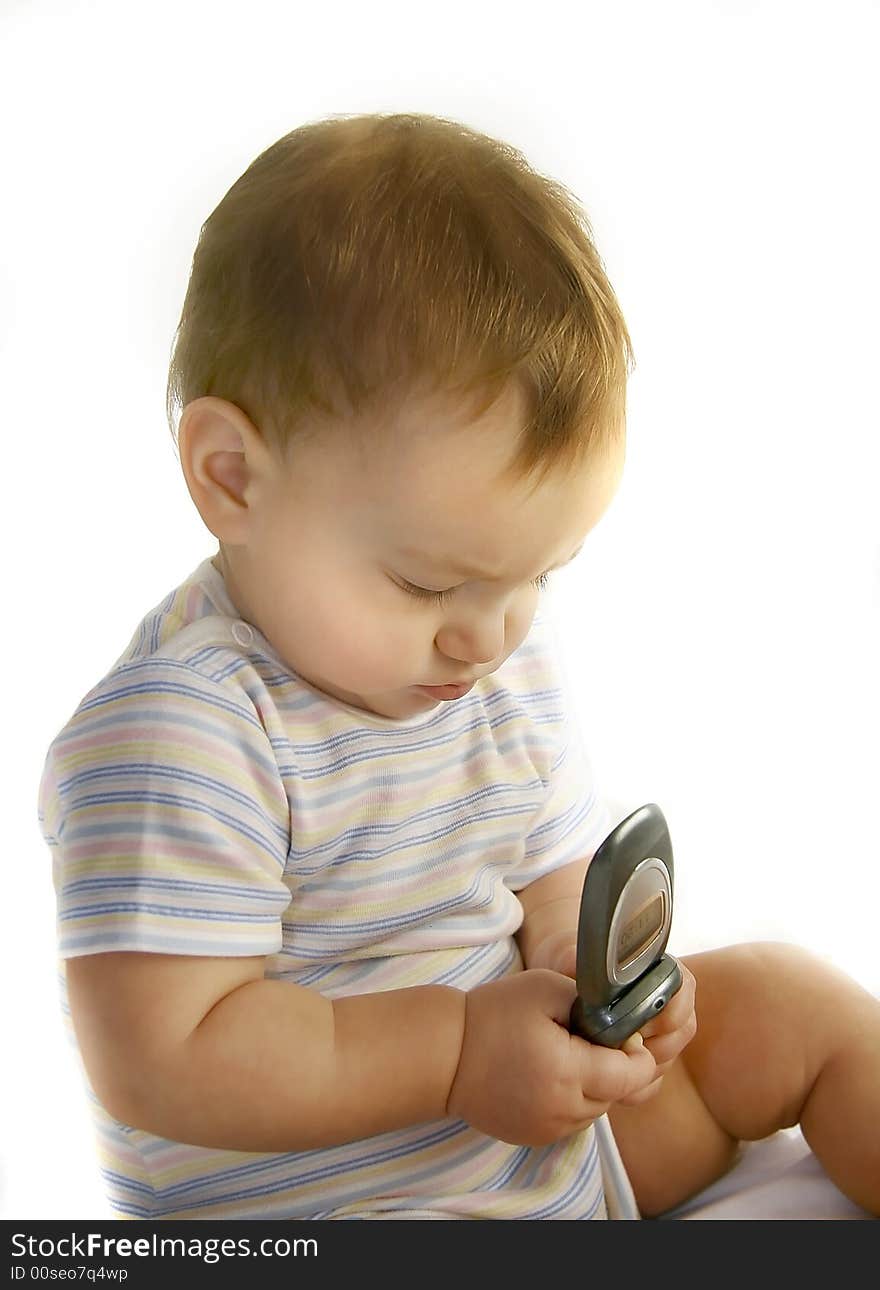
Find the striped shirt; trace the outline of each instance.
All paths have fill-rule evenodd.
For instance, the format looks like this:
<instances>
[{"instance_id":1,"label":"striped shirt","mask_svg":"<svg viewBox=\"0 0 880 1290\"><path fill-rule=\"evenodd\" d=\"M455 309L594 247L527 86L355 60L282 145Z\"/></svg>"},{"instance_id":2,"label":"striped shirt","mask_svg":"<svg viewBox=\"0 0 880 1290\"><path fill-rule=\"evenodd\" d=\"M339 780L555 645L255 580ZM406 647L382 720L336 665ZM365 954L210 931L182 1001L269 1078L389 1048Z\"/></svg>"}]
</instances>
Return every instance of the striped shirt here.
<instances>
[{"instance_id":1,"label":"striped shirt","mask_svg":"<svg viewBox=\"0 0 880 1290\"><path fill-rule=\"evenodd\" d=\"M407 719L381 718L327 695L290 670L258 631L240 619L220 573L207 559L142 620L122 656L81 702L48 749L39 792L39 820L53 862L61 1004L69 1041L78 1055L67 999L65 961L72 956L123 950L189 955L266 956L266 976L313 989L329 998L433 983L466 989L523 969L515 938L523 910L514 893L553 869L593 853L609 831L609 812L594 788L590 763L568 714L549 620L539 611L521 647L465 697ZM599 1218L627 1206L612 1138L592 1127L542 1149L505 1144L451 1117L328 1148L272 1153L212 1149L172 1141L113 1119L96 1096L79 1061L95 1124L99 1161L114 1216L133 1219L418 1218Z\"/></svg>"}]
</instances>

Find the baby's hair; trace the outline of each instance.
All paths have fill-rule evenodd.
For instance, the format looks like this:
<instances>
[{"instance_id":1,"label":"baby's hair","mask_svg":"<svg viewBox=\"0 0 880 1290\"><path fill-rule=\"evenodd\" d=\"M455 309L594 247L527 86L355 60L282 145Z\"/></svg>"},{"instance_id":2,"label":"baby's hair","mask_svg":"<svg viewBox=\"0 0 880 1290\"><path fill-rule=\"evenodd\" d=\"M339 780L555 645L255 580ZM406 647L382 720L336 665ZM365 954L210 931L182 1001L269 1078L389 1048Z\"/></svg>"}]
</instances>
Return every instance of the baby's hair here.
<instances>
[{"instance_id":1,"label":"baby's hair","mask_svg":"<svg viewBox=\"0 0 880 1290\"><path fill-rule=\"evenodd\" d=\"M173 438L175 409L210 394L241 407L273 452L285 460L297 440L340 418L354 431L357 422L421 389L477 400L470 415L481 416L514 378L526 394L527 420L511 470L517 480L575 467L625 435L626 380L634 362L628 330L596 249L586 213L567 187L535 171L513 146L446 118L410 113L330 116L295 128L261 153L228 191L201 227L170 362L166 408Z\"/></svg>"}]
</instances>

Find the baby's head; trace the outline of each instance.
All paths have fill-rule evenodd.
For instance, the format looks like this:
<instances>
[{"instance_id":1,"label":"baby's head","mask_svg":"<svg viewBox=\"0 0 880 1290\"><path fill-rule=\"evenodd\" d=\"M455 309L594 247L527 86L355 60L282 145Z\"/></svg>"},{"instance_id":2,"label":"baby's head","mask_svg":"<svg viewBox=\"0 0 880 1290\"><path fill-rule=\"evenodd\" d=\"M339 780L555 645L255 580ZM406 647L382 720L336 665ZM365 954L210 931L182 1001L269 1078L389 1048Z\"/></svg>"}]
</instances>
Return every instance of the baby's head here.
<instances>
[{"instance_id":1,"label":"baby's head","mask_svg":"<svg viewBox=\"0 0 880 1290\"><path fill-rule=\"evenodd\" d=\"M581 207L563 186L534 172L515 149L449 120L412 114L329 118L298 128L263 152L230 189L201 229L167 383L169 423L181 407L178 444L187 486L207 528L220 540L217 563L239 613L260 631L290 668L317 689L392 720L412 716L441 702L418 687L471 682L496 670L526 637L546 572L571 558L611 503L624 462L626 380L633 359L629 336Z\"/></svg>"}]
</instances>

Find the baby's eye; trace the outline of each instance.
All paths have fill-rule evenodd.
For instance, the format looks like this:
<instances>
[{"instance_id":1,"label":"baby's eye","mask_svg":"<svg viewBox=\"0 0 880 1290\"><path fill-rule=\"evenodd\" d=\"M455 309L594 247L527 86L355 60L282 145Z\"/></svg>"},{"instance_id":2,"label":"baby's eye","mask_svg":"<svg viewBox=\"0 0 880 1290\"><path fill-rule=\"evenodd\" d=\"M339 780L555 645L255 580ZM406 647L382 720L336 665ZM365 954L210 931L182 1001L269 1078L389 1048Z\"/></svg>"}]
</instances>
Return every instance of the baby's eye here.
<instances>
[{"instance_id":1,"label":"baby's eye","mask_svg":"<svg viewBox=\"0 0 880 1290\"><path fill-rule=\"evenodd\" d=\"M455 591L454 587L439 592L423 588L404 580L400 585L402 590L419 599L432 600L440 604ZM541 589L546 588L550 578L550 573L543 573L533 580L533 585Z\"/></svg>"},{"instance_id":2,"label":"baby's eye","mask_svg":"<svg viewBox=\"0 0 880 1290\"><path fill-rule=\"evenodd\" d=\"M451 594L452 589L437 592L419 587L404 580L400 588L412 596L419 599L436 601L438 604L442 604L447 596Z\"/></svg>"}]
</instances>

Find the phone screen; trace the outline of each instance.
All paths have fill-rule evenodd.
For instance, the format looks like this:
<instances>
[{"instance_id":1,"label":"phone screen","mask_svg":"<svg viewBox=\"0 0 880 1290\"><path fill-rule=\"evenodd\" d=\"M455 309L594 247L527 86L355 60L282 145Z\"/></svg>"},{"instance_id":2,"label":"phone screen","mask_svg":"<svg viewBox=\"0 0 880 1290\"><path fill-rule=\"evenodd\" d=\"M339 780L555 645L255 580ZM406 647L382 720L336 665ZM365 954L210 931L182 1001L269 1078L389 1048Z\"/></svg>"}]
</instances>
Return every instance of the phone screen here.
<instances>
[{"instance_id":1,"label":"phone screen","mask_svg":"<svg viewBox=\"0 0 880 1290\"><path fill-rule=\"evenodd\" d=\"M617 961L619 969L625 967L642 953L664 926L666 902L664 892L658 891L645 902L620 931L617 944Z\"/></svg>"}]
</instances>

